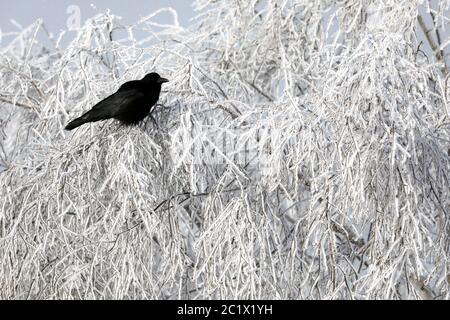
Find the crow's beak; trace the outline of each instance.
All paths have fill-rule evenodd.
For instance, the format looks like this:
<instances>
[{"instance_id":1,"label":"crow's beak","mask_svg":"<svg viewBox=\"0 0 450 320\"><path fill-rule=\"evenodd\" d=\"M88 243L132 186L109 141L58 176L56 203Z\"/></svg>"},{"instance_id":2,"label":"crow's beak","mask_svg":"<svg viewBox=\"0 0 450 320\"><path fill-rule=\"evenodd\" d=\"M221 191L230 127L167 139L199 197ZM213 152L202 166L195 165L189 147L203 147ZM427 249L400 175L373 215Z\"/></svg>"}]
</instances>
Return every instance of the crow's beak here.
<instances>
[{"instance_id":1,"label":"crow's beak","mask_svg":"<svg viewBox=\"0 0 450 320\"><path fill-rule=\"evenodd\" d=\"M164 83L169 82L169 80L165 78L162 78L162 77L158 79L157 82L157 83L161 84Z\"/></svg>"}]
</instances>

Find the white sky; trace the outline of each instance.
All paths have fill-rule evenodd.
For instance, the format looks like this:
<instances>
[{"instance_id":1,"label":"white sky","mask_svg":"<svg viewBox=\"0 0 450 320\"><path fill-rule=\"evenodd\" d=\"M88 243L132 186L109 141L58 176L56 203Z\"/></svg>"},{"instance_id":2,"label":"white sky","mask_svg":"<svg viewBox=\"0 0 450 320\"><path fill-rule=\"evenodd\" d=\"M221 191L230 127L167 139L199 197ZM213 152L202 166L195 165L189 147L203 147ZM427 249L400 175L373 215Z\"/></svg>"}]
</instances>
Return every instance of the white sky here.
<instances>
[{"instance_id":1,"label":"white sky","mask_svg":"<svg viewBox=\"0 0 450 320\"><path fill-rule=\"evenodd\" d=\"M4 32L14 31L18 29L10 22L12 18L25 27L31 24L39 18L43 19L47 28L53 33L58 34L61 29L66 29L66 22L69 16L67 13L67 8L72 5L80 6L82 22L98 13L104 12L108 7L113 15L122 16L124 24L130 24L136 21L141 17L149 14L162 7L172 7L178 12L180 25L188 26L190 19L195 15L191 6L192 1L186 0L94 0L87 1L77 0L0 0L0 29ZM160 22L164 22L164 18L162 15ZM91 3L97 8L92 8Z\"/></svg>"},{"instance_id":2,"label":"white sky","mask_svg":"<svg viewBox=\"0 0 450 320\"><path fill-rule=\"evenodd\" d=\"M15 20L25 28L34 22L39 18L42 18L47 29L52 33L57 36L63 29L67 30L67 22L70 15L67 10L70 6L75 5L80 7L81 17L81 23L98 13L104 12L109 8L112 14L123 17L122 24L133 24L141 18L163 7L173 7L178 13L179 21L182 26L188 26L190 19L196 16L191 6L192 0L82 0L0 0L0 30L4 33L12 31L17 31L17 27L12 24L11 19ZM163 23L171 21L170 15L166 13L159 16L155 20ZM444 39L448 39L450 32L447 25L447 30L443 30L442 35ZM425 21L430 28L431 22L428 15L424 14ZM446 50L446 59L450 64L450 53L448 47ZM418 35L419 39L427 43L421 31ZM431 1L433 7L436 7L436 0ZM425 44L424 49L427 53L430 53ZM2 38L0 36L0 47ZM95 5L94 9L91 4ZM422 13L426 10L423 8Z\"/></svg>"}]
</instances>

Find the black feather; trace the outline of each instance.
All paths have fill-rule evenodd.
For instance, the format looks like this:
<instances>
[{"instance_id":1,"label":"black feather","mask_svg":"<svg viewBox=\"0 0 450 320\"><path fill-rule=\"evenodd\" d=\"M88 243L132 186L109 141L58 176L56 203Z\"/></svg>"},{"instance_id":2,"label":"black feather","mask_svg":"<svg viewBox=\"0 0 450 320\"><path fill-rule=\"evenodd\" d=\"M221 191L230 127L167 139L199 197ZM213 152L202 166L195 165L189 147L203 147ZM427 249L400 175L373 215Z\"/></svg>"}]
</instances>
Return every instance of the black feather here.
<instances>
[{"instance_id":1,"label":"black feather","mask_svg":"<svg viewBox=\"0 0 450 320\"><path fill-rule=\"evenodd\" d=\"M67 130L72 130L88 122L95 122L113 118L118 120L125 124L137 124L147 116L152 110L159 98L162 83L168 82L168 80L160 77L157 73L150 73L141 80L131 81L123 84L117 92L98 103L89 111L84 114L80 117L70 122L65 128Z\"/></svg>"}]
</instances>

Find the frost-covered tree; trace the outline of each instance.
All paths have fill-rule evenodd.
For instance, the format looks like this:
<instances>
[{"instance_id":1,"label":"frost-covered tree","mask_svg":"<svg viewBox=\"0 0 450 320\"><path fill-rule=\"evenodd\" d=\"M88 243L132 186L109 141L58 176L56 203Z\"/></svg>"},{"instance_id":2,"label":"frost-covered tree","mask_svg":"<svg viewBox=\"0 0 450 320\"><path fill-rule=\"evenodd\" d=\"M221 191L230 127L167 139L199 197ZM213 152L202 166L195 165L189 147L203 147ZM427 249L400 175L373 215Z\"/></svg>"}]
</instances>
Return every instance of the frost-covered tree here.
<instances>
[{"instance_id":1,"label":"frost-covered tree","mask_svg":"<svg viewBox=\"0 0 450 320\"><path fill-rule=\"evenodd\" d=\"M53 36L40 41L47 32L41 20L17 33L0 53L0 297L11 299L101 298L186 299L449 299L450 159L449 1L390 0L346 1L308 0L196 0L198 15L189 28L180 27L173 9L163 9L131 25L123 25L120 18L108 12L88 20L64 50ZM123 127L113 121L87 125L70 134L62 129L69 119L82 113L130 79L138 78L152 70L172 80L164 89L154 118L137 127ZM173 24L160 26L154 19L160 12L173 15Z\"/></svg>"}]
</instances>

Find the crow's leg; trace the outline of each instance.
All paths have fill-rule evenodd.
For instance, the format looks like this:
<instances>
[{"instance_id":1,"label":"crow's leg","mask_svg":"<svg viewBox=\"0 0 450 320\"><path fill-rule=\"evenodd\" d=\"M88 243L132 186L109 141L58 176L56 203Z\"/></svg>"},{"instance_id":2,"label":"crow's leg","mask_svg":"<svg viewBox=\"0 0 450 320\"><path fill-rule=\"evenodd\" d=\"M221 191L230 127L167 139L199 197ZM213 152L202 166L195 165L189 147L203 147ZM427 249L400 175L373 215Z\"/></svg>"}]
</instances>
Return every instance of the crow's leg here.
<instances>
[{"instance_id":1,"label":"crow's leg","mask_svg":"<svg viewBox=\"0 0 450 320\"><path fill-rule=\"evenodd\" d=\"M149 115L149 116L155 126L157 130L160 130L159 126L156 120L153 116L151 112Z\"/></svg>"}]
</instances>

